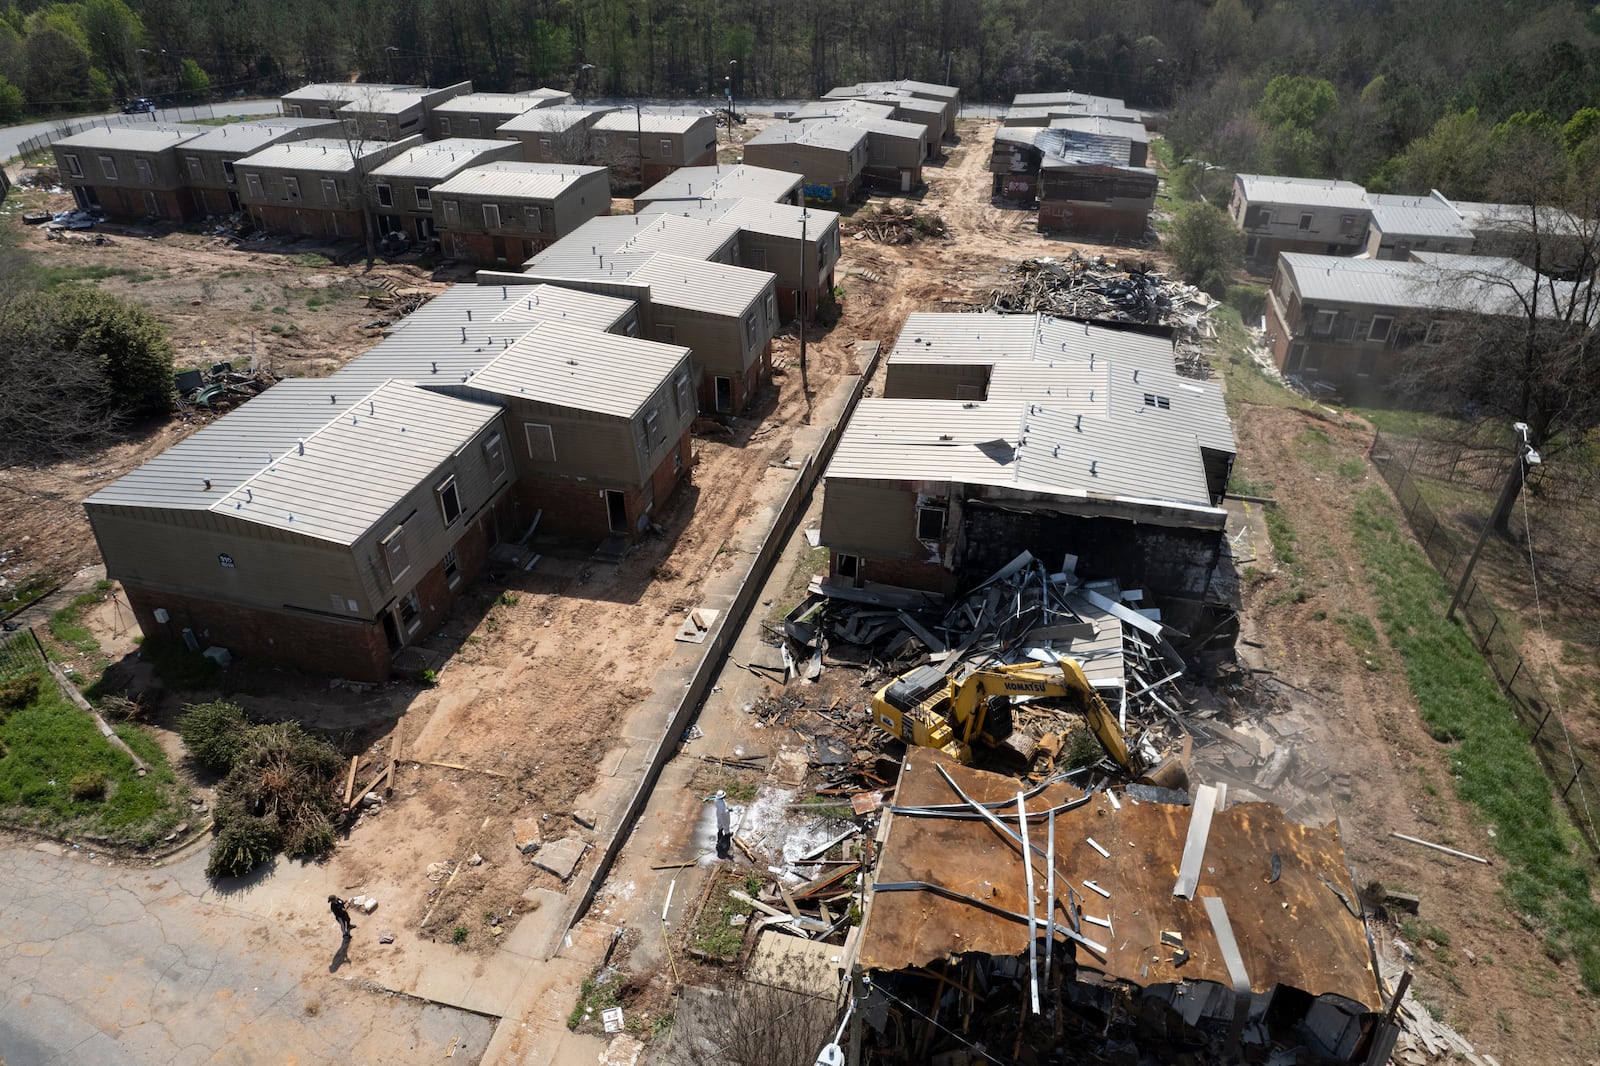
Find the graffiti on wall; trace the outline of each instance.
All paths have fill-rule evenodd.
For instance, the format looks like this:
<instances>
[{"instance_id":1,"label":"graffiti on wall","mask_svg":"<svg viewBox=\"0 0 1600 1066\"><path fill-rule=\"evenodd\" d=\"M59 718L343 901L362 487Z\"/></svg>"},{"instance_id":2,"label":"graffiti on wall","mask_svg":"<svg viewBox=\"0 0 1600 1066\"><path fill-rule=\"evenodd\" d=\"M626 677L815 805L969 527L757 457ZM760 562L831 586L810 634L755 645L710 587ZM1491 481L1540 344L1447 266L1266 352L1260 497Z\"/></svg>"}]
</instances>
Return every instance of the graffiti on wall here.
<instances>
[{"instance_id":1,"label":"graffiti on wall","mask_svg":"<svg viewBox=\"0 0 1600 1066\"><path fill-rule=\"evenodd\" d=\"M802 187L803 196L808 200L824 202L833 202L835 193L833 186L822 184L807 184Z\"/></svg>"}]
</instances>

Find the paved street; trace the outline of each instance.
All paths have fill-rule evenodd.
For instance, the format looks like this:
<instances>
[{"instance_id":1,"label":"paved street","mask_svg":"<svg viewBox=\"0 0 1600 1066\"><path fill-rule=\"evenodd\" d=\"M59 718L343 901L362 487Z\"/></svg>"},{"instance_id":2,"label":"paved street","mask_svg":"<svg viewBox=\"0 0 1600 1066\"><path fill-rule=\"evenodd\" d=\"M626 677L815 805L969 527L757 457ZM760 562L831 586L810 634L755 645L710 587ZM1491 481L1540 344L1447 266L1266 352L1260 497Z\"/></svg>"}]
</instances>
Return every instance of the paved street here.
<instances>
[{"instance_id":1,"label":"paved street","mask_svg":"<svg viewBox=\"0 0 1600 1066\"><path fill-rule=\"evenodd\" d=\"M0 1063L10 1066L92 1063L101 1066L202 1063L415 1063L439 1061L455 1045L454 1062L477 1063L486 1047L495 1022L490 1018L378 991L352 975L334 924L319 897L307 901L302 914L252 913L213 893L203 876L204 852L162 869L100 866L80 851L59 855L16 841L0 848ZM359 927L352 951L360 952L377 935Z\"/></svg>"}]
</instances>

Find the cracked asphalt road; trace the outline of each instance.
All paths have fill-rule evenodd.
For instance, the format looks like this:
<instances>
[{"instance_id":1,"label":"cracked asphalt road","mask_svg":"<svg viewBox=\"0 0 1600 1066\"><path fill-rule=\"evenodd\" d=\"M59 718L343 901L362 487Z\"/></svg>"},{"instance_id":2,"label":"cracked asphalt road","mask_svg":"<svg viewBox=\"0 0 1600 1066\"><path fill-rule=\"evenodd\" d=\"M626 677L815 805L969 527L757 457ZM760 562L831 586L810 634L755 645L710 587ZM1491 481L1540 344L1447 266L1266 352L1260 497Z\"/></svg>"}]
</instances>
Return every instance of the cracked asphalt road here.
<instances>
[{"instance_id":1,"label":"cracked asphalt road","mask_svg":"<svg viewBox=\"0 0 1600 1066\"><path fill-rule=\"evenodd\" d=\"M16 842L0 842L0 1062L7 1066L92 1063L101 1066L204 1063L408 1063L440 1060L455 1043L454 1062L477 1063L493 1030L493 1019L378 991L344 977L336 927L329 918L325 937L308 936L303 922L282 923L234 908L214 894L203 876L204 854L161 869L118 867L92 863L80 852L55 855Z\"/></svg>"}]
</instances>

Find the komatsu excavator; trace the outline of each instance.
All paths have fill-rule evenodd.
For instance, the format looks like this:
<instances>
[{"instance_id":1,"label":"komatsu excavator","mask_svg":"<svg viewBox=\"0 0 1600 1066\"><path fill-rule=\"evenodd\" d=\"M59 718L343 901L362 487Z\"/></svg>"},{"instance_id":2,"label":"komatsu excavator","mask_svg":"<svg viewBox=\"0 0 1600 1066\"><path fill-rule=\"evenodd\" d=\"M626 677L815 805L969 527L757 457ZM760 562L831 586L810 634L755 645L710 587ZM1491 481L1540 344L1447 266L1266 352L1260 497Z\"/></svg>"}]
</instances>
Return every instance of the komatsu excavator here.
<instances>
[{"instance_id":1,"label":"komatsu excavator","mask_svg":"<svg viewBox=\"0 0 1600 1066\"><path fill-rule=\"evenodd\" d=\"M1054 666L1033 662L982 668L956 682L935 666L919 666L887 684L872 698L873 718L878 727L906 744L937 748L964 764L972 763L976 745L998 747L1013 731L1010 698L1020 696L1068 699L1085 715L1089 727L1113 760L1132 775L1140 776L1116 718L1088 682L1078 662L1064 658Z\"/></svg>"}]
</instances>

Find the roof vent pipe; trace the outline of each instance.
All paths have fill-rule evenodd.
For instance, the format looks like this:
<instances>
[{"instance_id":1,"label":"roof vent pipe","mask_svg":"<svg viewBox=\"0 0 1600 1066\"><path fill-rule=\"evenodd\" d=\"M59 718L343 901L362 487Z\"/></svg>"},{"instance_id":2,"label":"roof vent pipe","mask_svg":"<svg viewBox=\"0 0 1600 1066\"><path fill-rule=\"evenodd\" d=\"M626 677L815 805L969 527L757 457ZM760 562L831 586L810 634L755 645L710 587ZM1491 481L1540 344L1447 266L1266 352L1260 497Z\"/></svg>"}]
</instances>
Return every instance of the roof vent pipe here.
<instances>
[{"instance_id":1,"label":"roof vent pipe","mask_svg":"<svg viewBox=\"0 0 1600 1066\"><path fill-rule=\"evenodd\" d=\"M1075 427L1076 431L1080 433L1082 432L1082 415L1081 413L1077 415Z\"/></svg>"},{"instance_id":2,"label":"roof vent pipe","mask_svg":"<svg viewBox=\"0 0 1600 1066\"><path fill-rule=\"evenodd\" d=\"M465 343L467 339L467 332L464 325L461 328L461 343Z\"/></svg>"},{"instance_id":3,"label":"roof vent pipe","mask_svg":"<svg viewBox=\"0 0 1600 1066\"><path fill-rule=\"evenodd\" d=\"M431 368L433 374L438 374L437 361L431 361Z\"/></svg>"},{"instance_id":4,"label":"roof vent pipe","mask_svg":"<svg viewBox=\"0 0 1600 1066\"><path fill-rule=\"evenodd\" d=\"M204 489L209 492L212 488L212 483L211 479L204 479Z\"/></svg>"},{"instance_id":5,"label":"roof vent pipe","mask_svg":"<svg viewBox=\"0 0 1600 1066\"><path fill-rule=\"evenodd\" d=\"M297 442L297 453L303 456L305 453L305 443L304 438L299 438Z\"/></svg>"},{"instance_id":6,"label":"roof vent pipe","mask_svg":"<svg viewBox=\"0 0 1600 1066\"><path fill-rule=\"evenodd\" d=\"M336 394L330 394L330 405L337 405L337 398Z\"/></svg>"},{"instance_id":7,"label":"roof vent pipe","mask_svg":"<svg viewBox=\"0 0 1600 1066\"><path fill-rule=\"evenodd\" d=\"M508 289L506 285L502 285L502 299L504 300L508 298Z\"/></svg>"},{"instance_id":8,"label":"roof vent pipe","mask_svg":"<svg viewBox=\"0 0 1600 1066\"><path fill-rule=\"evenodd\" d=\"M375 401L369 400L369 416L375 415Z\"/></svg>"},{"instance_id":9,"label":"roof vent pipe","mask_svg":"<svg viewBox=\"0 0 1600 1066\"><path fill-rule=\"evenodd\" d=\"M248 488L246 490L246 502L253 502L253 490Z\"/></svg>"},{"instance_id":10,"label":"roof vent pipe","mask_svg":"<svg viewBox=\"0 0 1600 1066\"><path fill-rule=\"evenodd\" d=\"M471 322L473 319L473 312L471 308L468 308L466 312L468 322Z\"/></svg>"}]
</instances>

